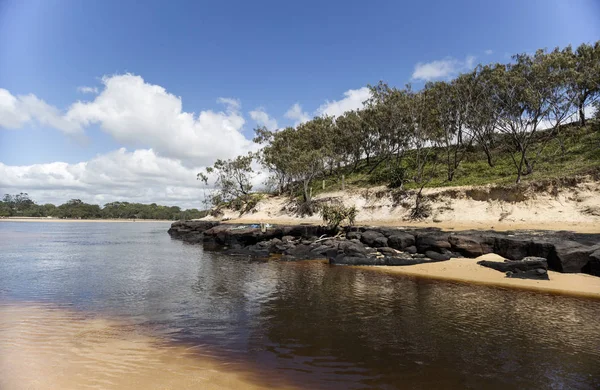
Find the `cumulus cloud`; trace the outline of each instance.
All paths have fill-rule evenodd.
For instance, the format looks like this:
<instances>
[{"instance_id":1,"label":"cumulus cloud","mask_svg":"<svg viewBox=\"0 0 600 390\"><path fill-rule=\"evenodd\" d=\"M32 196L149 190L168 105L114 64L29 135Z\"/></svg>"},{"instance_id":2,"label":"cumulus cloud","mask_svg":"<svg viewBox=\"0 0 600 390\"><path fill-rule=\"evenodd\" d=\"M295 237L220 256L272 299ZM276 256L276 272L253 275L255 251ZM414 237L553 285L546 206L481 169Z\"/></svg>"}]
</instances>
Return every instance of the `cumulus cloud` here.
<instances>
[{"instance_id":1,"label":"cumulus cloud","mask_svg":"<svg viewBox=\"0 0 600 390\"><path fill-rule=\"evenodd\" d=\"M365 87L353 90L351 89L345 92L344 93L344 98L336 101L328 101L320 106L316 111L316 115L340 116L346 112L352 110L360 109L364 106L364 102L369 99L371 95L368 87Z\"/></svg>"},{"instance_id":2,"label":"cumulus cloud","mask_svg":"<svg viewBox=\"0 0 600 390\"><path fill-rule=\"evenodd\" d=\"M296 126L309 120L310 120L310 117L308 113L303 111L301 106L299 103L295 103L285 114L286 118L294 120L294 126Z\"/></svg>"},{"instance_id":3,"label":"cumulus cloud","mask_svg":"<svg viewBox=\"0 0 600 390\"><path fill-rule=\"evenodd\" d=\"M476 58L473 56L468 56L463 60L459 60L455 58L449 57L442 60L436 60L431 62L425 63L420 62L416 64L412 77L413 80L422 81L429 81L439 79L445 79L456 76L459 73L463 71L468 71L474 67Z\"/></svg>"},{"instance_id":4,"label":"cumulus cloud","mask_svg":"<svg viewBox=\"0 0 600 390\"><path fill-rule=\"evenodd\" d=\"M178 160L159 156L151 149L141 149L130 152L122 148L115 151L98 156L86 162L71 164L60 162L22 166L10 166L0 163L0 190L4 193L28 192L31 197L39 203L49 202L59 204L75 197L91 203L104 204L109 202L126 200L131 202L150 203L154 202L169 205L177 205L187 208L201 208L204 195L203 185L194 178L201 168L186 167Z\"/></svg>"},{"instance_id":5,"label":"cumulus cloud","mask_svg":"<svg viewBox=\"0 0 600 390\"><path fill-rule=\"evenodd\" d=\"M81 86L77 88L77 91L84 94L97 94L98 92L98 91L97 87L95 87Z\"/></svg>"},{"instance_id":6,"label":"cumulus cloud","mask_svg":"<svg viewBox=\"0 0 600 390\"><path fill-rule=\"evenodd\" d=\"M8 90L0 88L0 127L8 129L19 129L26 125L34 122L55 128L67 134L73 135L82 134L82 129L79 123L65 117L57 108L50 105L44 101L31 94L23 96L13 96Z\"/></svg>"},{"instance_id":7,"label":"cumulus cloud","mask_svg":"<svg viewBox=\"0 0 600 390\"><path fill-rule=\"evenodd\" d=\"M65 116L67 120L87 126L98 123L101 129L125 145L150 147L159 154L168 157L182 159L189 163L204 165L210 164L217 158L228 158L245 152L253 147L251 141L245 138L241 132L245 121L239 110L240 104L239 100L228 98L219 98L218 102L227 105L226 112L207 110L197 114L183 111L181 98L167 92L163 87L145 82L142 77L130 74L109 76L102 79L104 88L92 101L74 103L69 109Z\"/></svg>"},{"instance_id":8,"label":"cumulus cloud","mask_svg":"<svg viewBox=\"0 0 600 390\"><path fill-rule=\"evenodd\" d=\"M276 119L270 117L263 107L258 108L249 112L251 118L260 126L264 126L270 130L274 130L278 128L278 123Z\"/></svg>"}]
</instances>

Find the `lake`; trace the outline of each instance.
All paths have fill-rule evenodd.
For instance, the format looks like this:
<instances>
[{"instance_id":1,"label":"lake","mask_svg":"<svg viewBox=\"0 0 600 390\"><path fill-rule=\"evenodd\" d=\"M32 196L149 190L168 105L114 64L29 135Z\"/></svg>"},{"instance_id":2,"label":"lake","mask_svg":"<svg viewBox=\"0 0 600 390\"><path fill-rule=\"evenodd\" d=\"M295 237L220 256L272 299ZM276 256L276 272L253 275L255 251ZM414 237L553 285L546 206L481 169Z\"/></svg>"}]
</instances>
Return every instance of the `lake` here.
<instances>
[{"instance_id":1,"label":"lake","mask_svg":"<svg viewBox=\"0 0 600 390\"><path fill-rule=\"evenodd\" d=\"M169 238L167 223L85 223L0 222L0 386L4 388L82 388L153 388L192 388L263 387L358 389L374 388L515 389L600 389L600 301L405 277L367 268L332 266L322 261L251 261L202 250L202 245L191 245Z\"/></svg>"}]
</instances>

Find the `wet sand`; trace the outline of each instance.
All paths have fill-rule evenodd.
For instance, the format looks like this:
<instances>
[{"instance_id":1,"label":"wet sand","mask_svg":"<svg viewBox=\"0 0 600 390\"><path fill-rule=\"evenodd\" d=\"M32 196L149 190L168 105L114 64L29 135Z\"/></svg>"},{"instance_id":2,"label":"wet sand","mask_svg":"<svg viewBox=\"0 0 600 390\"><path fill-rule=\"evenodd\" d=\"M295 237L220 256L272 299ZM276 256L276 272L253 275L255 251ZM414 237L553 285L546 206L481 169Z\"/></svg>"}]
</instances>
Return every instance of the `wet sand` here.
<instances>
[{"instance_id":1,"label":"wet sand","mask_svg":"<svg viewBox=\"0 0 600 390\"><path fill-rule=\"evenodd\" d=\"M600 299L600 277L583 274L566 274L552 271L548 272L550 280L532 280L507 278L504 273L478 265L476 261L483 260L502 261L503 257L493 254L488 254L475 259L458 258L447 261L428 264L422 264L407 266L361 266L361 268L418 277L440 280L452 281L500 287L513 288L542 292Z\"/></svg>"},{"instance_id":2,"label":"wet sand","mask_svg":"<svg viewBox=\"0 0 600 390\"><path fill-rule=\"evenodd\" d=\"M110 389L237 389L292 388L271 378L261 383L262 378L251 378L252 373L237 365L220 362L201 348L175 346L150 335L142 333L139 329L115 321L97 317L85 317L81 314L49 306L18 303L18 305L0 305L0 389L5 390L30 389L80 389L87 388Z\"/></svg>"}]
</instances>

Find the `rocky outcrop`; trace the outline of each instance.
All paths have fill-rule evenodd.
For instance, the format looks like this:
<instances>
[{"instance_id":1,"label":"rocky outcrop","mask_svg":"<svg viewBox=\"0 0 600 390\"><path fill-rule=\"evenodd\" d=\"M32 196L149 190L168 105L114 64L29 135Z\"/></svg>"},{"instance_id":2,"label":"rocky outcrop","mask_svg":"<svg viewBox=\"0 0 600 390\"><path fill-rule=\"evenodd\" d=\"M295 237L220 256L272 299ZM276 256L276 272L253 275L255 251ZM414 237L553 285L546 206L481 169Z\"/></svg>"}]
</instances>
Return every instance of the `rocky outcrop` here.
<instances>
[{"instance_id":1,"label":"rocky outcrop","mask_svg":"<svg viewBox=\"0 0 600 390\"><path fill-rule=\"evenodd\" d=\"M536 257L526 257L521 260L507 260L503 262L482 260L477 263L480 265L506 273L508 277L514 278L535 279L548 280L548 272L547 274L548 266L546 258Z\"/></svg>"},{"instance_id":2,"label":"rocky outcrop","mask_svg":"<svg viewBox=\"0 0 600 390\"><path fill-rule=\"evenodd\" d=\"M326 227L313 225L276 225L261 231L259 225L239 225L202 221L185 221L174 223L169 231L172 237L190 242L203 242L206 249L227 250L230 254L257 258L278 255L284 260L311 259L329 259L331 264L366 265L406 265L448 260L454 257L476 257L489 253L496 253L512 262L498 267L505 272L511 272L510 277L527 277L544 278L542 270L551 270L571 273L582 272L600 276L600 234L577 234L568 232L522 231L509 232L477 231L446 232L432 228L351 227L341 231L332 231ZM533 267L531 257L537 257L547 261L543 267Z\"/></svg>"}]
</instances>

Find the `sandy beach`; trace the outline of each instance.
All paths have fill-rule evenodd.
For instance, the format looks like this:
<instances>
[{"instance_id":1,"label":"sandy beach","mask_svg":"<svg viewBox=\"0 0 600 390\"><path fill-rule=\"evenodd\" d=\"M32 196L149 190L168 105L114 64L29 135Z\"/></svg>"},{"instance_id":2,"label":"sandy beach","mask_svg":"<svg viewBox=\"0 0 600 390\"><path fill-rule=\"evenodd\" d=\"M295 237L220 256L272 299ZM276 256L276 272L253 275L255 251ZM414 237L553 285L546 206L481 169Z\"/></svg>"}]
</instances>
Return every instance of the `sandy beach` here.
<instances>
[{"instance_id":1,"label":"sandy beach","mask_svg":"<svg viewBox=\"0 0 600 390\"><path fill-rule=\"evenodd\" d=\"M483 260L502 261L503 257L493 254L487 254L474 259L458 258L443 262L405 266L363 266L359 268L372 270L376 272L385 272L417 277L484 285L508 288L514 288L549 293L600 299L600 277L583 274L570 274L548 271L550 280L534 280L507 278L504 273L478 265L478 261Z\"/></svg>"}]
</instances>

